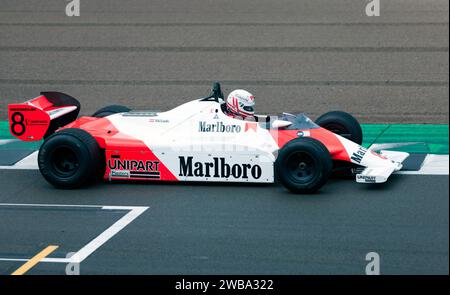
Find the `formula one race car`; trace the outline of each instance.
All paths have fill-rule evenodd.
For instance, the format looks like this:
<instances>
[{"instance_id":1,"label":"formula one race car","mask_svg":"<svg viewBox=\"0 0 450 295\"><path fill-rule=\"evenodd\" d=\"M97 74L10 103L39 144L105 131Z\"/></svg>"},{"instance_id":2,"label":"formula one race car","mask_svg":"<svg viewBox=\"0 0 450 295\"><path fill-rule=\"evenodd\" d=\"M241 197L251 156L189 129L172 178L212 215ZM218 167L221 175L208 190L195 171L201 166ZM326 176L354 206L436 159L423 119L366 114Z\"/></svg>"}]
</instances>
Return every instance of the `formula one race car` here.
<instances>
[{"instance_id":1,"label":"formula one race car","mask_svg":"<svg viewBox=\"0 0 450 295\"><path fill-rule=\"evenodd\" d=\"M228 117L220 85L215 82L211 96L188 102L166 112L144 111L132 111L125 107L116 105L105 107L89 117L77 118L81 103L66 94L55 92L42 92L40 96L24 103L9 105L10 132L22 141L36 141L46 139L39 150L38 161L40 172L47 181L59 188L76 188L100 178L107 180L188 181L272 183L278 180L288 189L297 193L311 193L323 186L334 169L353 169L358 183L383 183L393 172L402 169L402 162L408 157L408 153L388 151L376 152L362 147L362 130L356 119L347 113L336 111L324 114L314 122L303 114L295 115L285 113L277 117L255 115L250 121Z\"/></svg>"}]
</instances>

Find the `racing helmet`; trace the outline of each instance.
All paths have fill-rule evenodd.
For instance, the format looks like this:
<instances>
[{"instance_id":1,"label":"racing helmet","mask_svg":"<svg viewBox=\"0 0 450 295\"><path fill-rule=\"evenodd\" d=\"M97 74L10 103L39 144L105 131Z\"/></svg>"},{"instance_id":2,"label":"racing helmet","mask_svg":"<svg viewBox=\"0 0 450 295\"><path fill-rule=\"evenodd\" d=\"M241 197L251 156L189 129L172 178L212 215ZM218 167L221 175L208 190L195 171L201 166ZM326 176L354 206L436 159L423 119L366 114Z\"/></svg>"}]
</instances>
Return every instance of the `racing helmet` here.
<instances>
[{"instance_id":1,"label":"racing helmet","mask_svg":"<svg viewBox=\"0 0 450 295\"><path fill-rule=\"evenodd\" d=\"M232 114L240 116L244 118L250 116L254 115L254 108L255 104L254 97L251 93L245 90L239 89L234 90L228 95L226 104L228 111Z\"/></svg>"}]
</instances>

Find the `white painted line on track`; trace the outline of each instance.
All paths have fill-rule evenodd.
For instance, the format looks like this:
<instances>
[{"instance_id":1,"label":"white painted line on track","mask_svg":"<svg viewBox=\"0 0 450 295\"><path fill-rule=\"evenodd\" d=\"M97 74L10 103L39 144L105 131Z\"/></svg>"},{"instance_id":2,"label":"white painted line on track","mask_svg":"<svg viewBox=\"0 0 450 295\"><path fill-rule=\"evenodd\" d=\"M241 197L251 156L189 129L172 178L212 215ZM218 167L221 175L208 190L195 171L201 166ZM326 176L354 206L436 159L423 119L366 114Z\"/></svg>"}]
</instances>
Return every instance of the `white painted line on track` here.
<instances>
[{"instance_id":1,"label":"white painted line on track","mask_svg":"<svg viewBox=\"0 0 450 295\"><path fill-rule=\"evenodd\" d=\"M17 262L25 262L29 260L30 259L26 259L10 258L0 258L0 261L4 261L8 262L6 261Z\"/></svg>"},{"instance_id":2,"label":"white painted line on track","mask_svg":"<svg viewBox=\"0 0 450 295\"><path fill-rule=\"evenodd\" d=\"M27 207L67 207L88 208L96 208L101 209L105 206L99 205L84 205L56 204L29 204L9 203L0 203L0 206L9 207L22 207L20 206ZM129 210L130 207L120 206L116 206L115 209L120 210ZM109 206L112 207L114 206Z\"/></svg>"},{"instance_id":3,"label":"white painted line on track","mask_svg":"<svg viewBox=\"0 0 450 295\"><path fill-rule=\"evenodd\" d=\"M449 175L449 155L438 155L430 154L425 157L422 166L419 171L402 171L396 172L396 174L417 175Z\"/></svg>"},{"instance_id":4,"label":"white painted line on track","mask_svg":"<svg viewBox=\"0 0 450 295\"><path fill-rule=\"evenodd\" d=\"M89 205L67 205L45 204L25 204L1 203L0 206L9 207L54 207L89 208L98 208L102 210L128 210L129 212L82 248L69 258L45 258L40 262L57 263L80 263L83 261L109 240L116 235L128 225L147 210L150 207L138 206L111 206ZM16 258L0 258L0 261L15 261L20 262L27 261L30 259Z\"/></svg>"},{"instance_id":5,"label":"white painted line on track","mask_svg":"<svg viewBox=\"0 0 450 295\"><path fill-rule=\"evenodd\" d=\"M5 140L0 140L0 145L4 145L10 143L20 141L17 139L7 139Z\"/></svg>"},{"instance_id":6,"label":"white painted line on track","mask_svg":"<svg viewBox=\"0 0 450 295\"><path fill-rule=\"evenodd\" d=\"M38 159L38 151L35 151L15 164L11 166L0 166L0 170L37 170L39 169L38 164L37 157Z\"/></svg>"},{"instance_id":7,"label":"white painted line on track","mask_svg":"<svg viewBox=\"0 0 450 295\"><path fill-rule=\"evenodd\" d=\"M69 259L69 263L80 263L83 261L99 248L134 220L149 208L147 207L133 207L131 211L124 216L102 233L76 253L68 259L63 259L62 262L66 263ZM60 262L54 260L62 260L57 258L46 258L41 261L44 262ZM116 207L103 207L102 210L116 210Z\"/></svg>"}]
</instances>

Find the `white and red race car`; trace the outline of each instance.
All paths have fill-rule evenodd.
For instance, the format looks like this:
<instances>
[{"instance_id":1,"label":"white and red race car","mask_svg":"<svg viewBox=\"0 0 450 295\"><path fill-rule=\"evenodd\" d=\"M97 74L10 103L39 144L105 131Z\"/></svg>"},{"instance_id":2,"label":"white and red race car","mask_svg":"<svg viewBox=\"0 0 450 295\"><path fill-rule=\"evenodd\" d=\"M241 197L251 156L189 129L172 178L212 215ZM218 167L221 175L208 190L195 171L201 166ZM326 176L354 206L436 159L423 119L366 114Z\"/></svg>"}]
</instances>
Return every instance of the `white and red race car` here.
<instances>
[{"instance_id":1,"label":"white and red race car","mask_svg":"<svg viewBox=\"0 0 450 295\"><path fill-rule=\"evenodd\" d=\"M24 141L36 141L46 139L39 150L38 163L40 171L47 181L59 188L77 188L101 177L106 180L191 181L272 183L278 180L288 189L297 193L312 193L324 185L334 169L343 168L356 168L356 181L364 183L383 183L393 172L402 169L402 162L408 157L408 153L389 151L376 152L361 146L363 133L357 120L347 113L337 111L324 114L315 123L303 114L295 115L285 113L277 117L255 115L250 121L228 117L220 85L216 83L210 96L190 101L166 112L144 111L132 111L125 107L115 105L103 108L90 117L77 118L80 108L79 102L66 94L55 92L44 92L38 97L21 104L12 104L8 106L11 134Z\"/></svg>"}]
</instances>

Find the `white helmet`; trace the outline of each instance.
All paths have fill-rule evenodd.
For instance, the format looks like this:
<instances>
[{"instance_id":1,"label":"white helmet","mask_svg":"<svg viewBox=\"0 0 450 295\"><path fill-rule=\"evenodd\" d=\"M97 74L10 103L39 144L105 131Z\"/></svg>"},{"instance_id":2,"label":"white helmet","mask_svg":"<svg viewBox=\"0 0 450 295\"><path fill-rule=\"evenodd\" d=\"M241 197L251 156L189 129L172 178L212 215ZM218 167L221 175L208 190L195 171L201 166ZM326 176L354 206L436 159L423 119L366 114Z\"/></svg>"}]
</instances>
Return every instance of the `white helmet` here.
<instances>
[{"instance_id":1,"label":"white helmet","mask_svg":"<svg viewBox=\"0 0 450 295\"><path fill-rule=\"evenodd\" d=\"M245 90L240 89L236 89L229 94L227 100L227 108L230 113L240 116L244 117L250 116L254 114L254 108L255 104L254 97L252 94Z\"/></svg>"}]
</instances>

